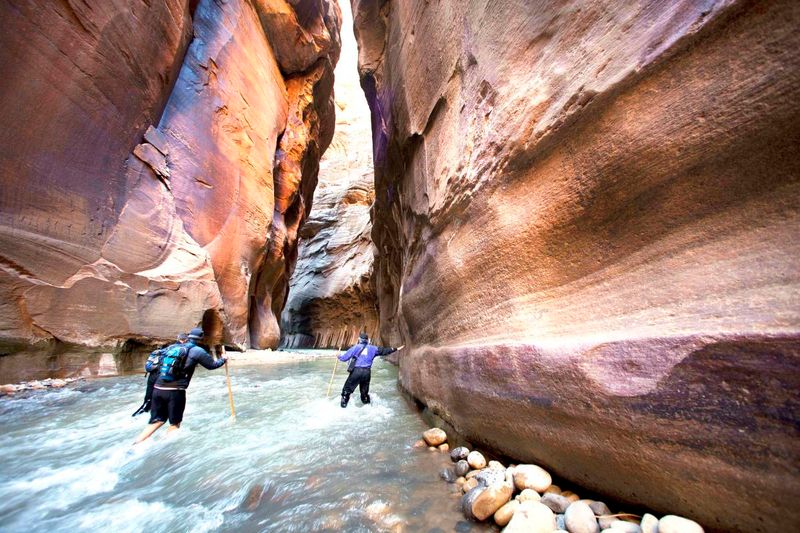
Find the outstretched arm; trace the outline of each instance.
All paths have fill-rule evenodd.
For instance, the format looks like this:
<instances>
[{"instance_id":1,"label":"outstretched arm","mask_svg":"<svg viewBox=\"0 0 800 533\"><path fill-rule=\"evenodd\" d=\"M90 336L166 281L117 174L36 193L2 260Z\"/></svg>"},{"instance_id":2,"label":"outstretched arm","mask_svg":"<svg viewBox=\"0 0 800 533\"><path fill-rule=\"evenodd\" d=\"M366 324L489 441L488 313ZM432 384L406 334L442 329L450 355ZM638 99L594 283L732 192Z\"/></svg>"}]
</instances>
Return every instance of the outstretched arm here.
<instances>
[{"instance_id":1,"label":"outstretched arm","mask_svg":"<svg viewBox=\"0 0 800 533\"><path fill-rule=\"evenodd\" d=\"M205 368L210 370L218 368L224 365L227 359L226 357L222 357L215 361L205 350L202 349L198 350L194 350L192 354L190 354L192 358Z\"/></svg>"},{"instance_id":2,"label":"outstretched arm","mask_svg":"<svg viewBox=\"0 0 800 533\"><path fill-rule=\"evenodd\" d=\"M398 350L402 349L405 345L400 345L402 346L396 348L392 347L382 348L379 347L376 356L383 356L388 355Z\"/></svg>"}]
</instances>

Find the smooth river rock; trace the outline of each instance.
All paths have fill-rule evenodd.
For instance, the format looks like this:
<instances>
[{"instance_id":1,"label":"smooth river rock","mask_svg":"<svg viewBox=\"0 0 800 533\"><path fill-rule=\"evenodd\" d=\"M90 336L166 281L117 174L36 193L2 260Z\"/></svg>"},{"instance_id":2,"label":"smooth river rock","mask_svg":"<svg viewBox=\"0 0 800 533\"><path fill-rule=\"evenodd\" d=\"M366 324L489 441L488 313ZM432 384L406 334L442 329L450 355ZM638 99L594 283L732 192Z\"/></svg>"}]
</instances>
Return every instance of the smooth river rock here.
<instances>
[{"instance_id":1,"label":"smooth river rock","mask_svg":"<svg viewBox=\"0 0 800 533\"><path fill-rule=\"evenodd\" d=\"M587 504L580 502L574 502L569 505L564 514L566 529L572 533L599 533L600 528L594 514L591 509Z\"/></svg>"},{"instance_id":2,"label":"smooth river rock","mask_svg":"<svg viewBox=\"0 0 800 533\"><path fill-rule=\"evenodd\" d=\"M548 472L542 468L536 465L522 464L515 467L513 472L515 487L520 490L531 489L540 493L545 492L552 482L552 478Z\"/></svg>"},{"instance_id":3,"label":"smooth river rock","mask_svg":"<svg viewBox=\"0 0 800 533\"><path fill-rule=\"evenodd\" d=\"M658 523L658 533L703 533L703 529L700 525L693 521L676 515L666 515L661 518Z\"/></svg>"},{"instance_id":4,"label":"smooth river rock","mask_svg":"<svg viewBox=\"0 0 800 533\"><path fill-rule=\"evenodd\" d=\"M550 509L539 502L527 501L519 505L509 523L503 530L504 533L552 533L556 528L555 515Z\"/></svg>"},{"instance_id":5,"label":"smooth river rock","mask_svg":"<svg viewBox=\"0 0 800 533\"><path fill-rule=\"evenodd\" d=\"M587 490L687 516L716 529L767 532L800 529L800 454L796 430L800 414L800 168L800 9L796 0L727 0L648 2L593 0L558 2L353 0L362 84L372 112L375 177L374 240L382 338L409 346L400 359L400 385L473 442L522 461L539 465Z\"/></svg>"},{"instance_id":6,"label":"smooth river rock","mask_svg":"<svg viewBox=\"0 0 800 533\"><path fill-rule=\"evenodd\" d=\"M450 457L453 462L458 462L462 460L466 460L470 452L468 448L461 446L457 447L450 451Z\"/></svg>"},{"instance_id":7,"label":"smooth river rock","mask_svg":"<svg viewBox=\"0 0 800 533\"><path fill-rule=\"evenodd\" d=\"M481 453L477 451L473 451L468 454L467 461L470 467L474 469L479 470L485 468L487 464L485 457Z\"/></svg>"},{"instance_id":8,"label":"smooth river rock","mask_svg":"<svg viewBox=\"0 0 800 533\"><path fill-rule=\"evenodd\" d=\"M643 533L659 533L659 527L658 529L659 522L658 518L653 515L649 513L645 513L642 517L640 524Z\"/></svg>"},{"instance_id":9,"label":"smooth river rock","mask_svg":"<svg viewBox=\"0 0 800 533\"><path fill-rule=\"evenodd\" d=\"M429 446L437 446L443 443L447 440L447 435L442 429L438 428L432 428L423 432L423 438Z\"/></svg>"}]
</instances>

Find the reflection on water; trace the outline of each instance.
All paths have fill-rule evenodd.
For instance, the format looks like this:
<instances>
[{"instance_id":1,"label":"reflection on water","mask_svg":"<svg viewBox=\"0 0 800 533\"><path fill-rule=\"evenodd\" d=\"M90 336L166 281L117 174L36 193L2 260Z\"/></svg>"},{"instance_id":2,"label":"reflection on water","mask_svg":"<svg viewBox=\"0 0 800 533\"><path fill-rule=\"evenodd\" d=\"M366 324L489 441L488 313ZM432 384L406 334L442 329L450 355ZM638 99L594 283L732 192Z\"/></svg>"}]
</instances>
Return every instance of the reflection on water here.
<instances>
[{"instance_id":1,"label":"reflection on water","mask_svg":"<svg viewBox=\"0 0 800 533\"><path fill-rule=\"evenodd\" d=\"M325 399L333 358L274 365L233 367L232 376L237 418L234 424L229 417L224 371L197 370L189 391L183 428L167 438L165 428L133 452L129 445L146 423L144 416L130 417L143 396L144 380L140 375L91 381L76 389L43 392L28 397L0 399L0 531L47 531L112 529L116 533L124 531L484 531L490 528L464 522L458 507L459 500L438 477L438 471L450 463L446 455L409 448L426 427L417 412L396 390L397 368L378 360L373 368L372 405L362 406L356 396L346 411L337 405L344 374L337 375L331 399Z\"/></svg>"}]
</instances>

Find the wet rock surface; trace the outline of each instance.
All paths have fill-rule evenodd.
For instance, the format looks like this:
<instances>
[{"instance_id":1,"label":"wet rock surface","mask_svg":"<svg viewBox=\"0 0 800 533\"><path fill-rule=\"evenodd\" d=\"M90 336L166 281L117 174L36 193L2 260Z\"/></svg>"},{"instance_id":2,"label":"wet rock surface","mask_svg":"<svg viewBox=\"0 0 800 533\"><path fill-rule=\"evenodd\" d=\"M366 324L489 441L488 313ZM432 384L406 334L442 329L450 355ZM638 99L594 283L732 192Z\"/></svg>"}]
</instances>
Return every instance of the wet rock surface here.
<instances>
[{"instance_id":1,"label":"wet rock surface","mask_svg":"<svg viewBox=\"0 0 800 533\"><path fill-rule=\"evenodd\" d=\"M357 1L353 2L363 85L372 109L376 192L373 238L380 254L374 270L384 337L410 346L401 359L401 386L476 443L485 442L522 461L545 464L561 477L618 499L696 517L703 525L723 530L770 531L800 528L800 512L771 497L778 492L800 498L796 422L800 417L800 319L795 302L800 294L800 184L796 147L800 138L800 42L796 1L780 0L756 4L743 1L657 3L577 2L523 10L515 3Z\"/></svg>"}]
</instances>

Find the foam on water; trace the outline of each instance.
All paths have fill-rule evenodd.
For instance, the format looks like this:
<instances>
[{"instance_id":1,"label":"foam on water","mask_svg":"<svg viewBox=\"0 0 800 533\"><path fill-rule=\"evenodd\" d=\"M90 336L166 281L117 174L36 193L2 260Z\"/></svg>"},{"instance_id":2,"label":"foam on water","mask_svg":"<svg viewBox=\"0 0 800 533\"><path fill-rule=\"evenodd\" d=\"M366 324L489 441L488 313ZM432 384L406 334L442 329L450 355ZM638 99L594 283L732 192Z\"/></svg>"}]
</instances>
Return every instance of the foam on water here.
<instances>
[{"instance_id":1,"label":"foam on water","mask_svg":"<svg viewBox=\"0 0 800 533\"><path fill-rule=\"evenodd\" d=\"M456 503L438 477L438 471L449 463L446 455L412 450L410 445L426 427L419 416L397 392L395 367L379 360L374 367L370 405L361 405L357 391L347 409L339 408L339 395L346 373L338 372L329 399L325 395L333 366L330 358L277 365L234 367L231 372L237 419L231 421L224 372L198 370L187 394L187 408L181 430L168 434L163 428L141 446L129 446L147 422L145 415L133 419L130 415L141 402L145 384L141 374L84 383L79 388L38 393L30 397L0 400L0 449L4 450L0 471L0 531L10 531L218 531L387 531L406 523L407 531L440 527L450 531L461 518Z\"/></svg>"}]
</instances>

